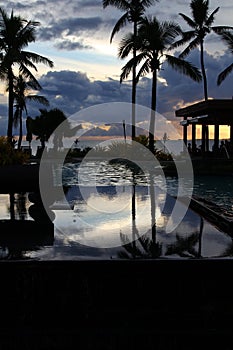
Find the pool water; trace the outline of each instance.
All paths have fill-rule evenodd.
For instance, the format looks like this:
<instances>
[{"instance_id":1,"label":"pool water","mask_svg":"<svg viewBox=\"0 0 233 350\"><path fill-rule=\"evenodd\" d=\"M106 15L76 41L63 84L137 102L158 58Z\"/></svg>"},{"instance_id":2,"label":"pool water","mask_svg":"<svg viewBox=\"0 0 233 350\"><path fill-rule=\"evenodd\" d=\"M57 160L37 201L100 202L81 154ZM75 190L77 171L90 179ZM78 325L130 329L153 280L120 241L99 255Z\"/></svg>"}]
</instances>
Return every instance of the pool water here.
<instances>
[{"instance_id":1,"label":"pool water","mask_svg":"<svg viewBox=\"0 0 233 350\"><path fill-rule=\"evenodd\" d=\"M53 202L50 208L53 214L53 221L54 227L52 239L39 242L34 233L30 231L30 244L25 240L20 246L8 245L1 239L0 246L0 259L76 260L83 259L178 259L201 258L222 258L231 257L232 245L232 239L227 233L223 232L189 208L183 202L179 202L179 209L180 217L173 217L173 212L175 207L178 184L176 177L168 177L165 182L160 175L154 175L152 180L147 174L139 173L132 175L131 171L123 165L111 165L104 163L99 164L96 172L96 164L92 162L81 171L81 178L78 171L80 164L74 163L64 164L62 171L62 185L65 189L63 198ZM230 177L221 178L215 177L201 177L195 179L193 193L213 199L228 210L232 210L232 186ZM15 194L13 205L15 223L21 220L34 220L33 211L35 205L30 200L30 194L26 193L19 195ZM0 214L1 220L10 220L12 213L12 205L9 195L0 195ZM61 186L60 179L54 171L54 186ZM186 190L191 194L192 190L187 182ZM172 230L167 230L168 224L172 225ZM47 232L51 239L51 228ZM43 232L46 236L46 225Z\"/></svg>"}]
</instances>

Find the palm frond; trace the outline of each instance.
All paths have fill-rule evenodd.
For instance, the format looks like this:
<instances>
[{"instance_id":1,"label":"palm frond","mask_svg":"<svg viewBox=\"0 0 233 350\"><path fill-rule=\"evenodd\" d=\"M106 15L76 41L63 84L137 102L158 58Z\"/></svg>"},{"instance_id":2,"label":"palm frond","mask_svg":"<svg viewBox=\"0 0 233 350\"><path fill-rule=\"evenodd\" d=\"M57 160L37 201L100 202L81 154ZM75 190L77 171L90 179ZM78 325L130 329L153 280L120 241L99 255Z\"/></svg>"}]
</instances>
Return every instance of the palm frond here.
<instances>
[{"instance_id":1,"label":"palm frond","mask_svg":"<svg viewBox=\"0 0 233 350\"><path fill-rule=\"evenodd\" d=\"M142 255L142 254L141 250L128 239L127 235L126 235L121 232L120 233L120 237L122 244L123 248L133 257L141 257Z\"/></svg>"},{"instance_id":2,"label":"palm frond","mask_svg":"<svg viewBox=\"0 0 233 350\"><path fill-rule=\"evenodd\" d=\"M134 46L134 35L132 33L128 33L120 42L118 49L118 57L122 59L126 58L132 51Z\"/></svg>"},{"instance_id":3,"label":"palm frond","mask_svg":"<svg viewBox=\"0 0 233 350\"><path fill-rule=\"evenodd\" d=\"M42 88L38 81L36 80L30 80L26 82L26 87L34 90L41 90Z\"/></svg>"},{"instance_id":4,"label":"palm frond","mask_svg":"<svg viewBox=\"0 0 233 350\"><path fill-rule=\"evenodd\" d=\"M30 60L34 63L39 64L44 64L50 67L51 68L53 68L54 64L52 60L48 59L48 58L38 54L32 52L24 51L23 52L24 56L29 60Z\"/></svg>"},{"instance_id":5,"label":"palm frond","mask_svg":"<svg viewBox=\"0 0 233 350\"><path fill-rule=\"evenodd\" d=\"M179 72L189 77L196 82L201 82L202 80L202 75L198 68L191 63L187 61L173 56L167 55L165 55L167 61L170 66Z\"/></svg>"},{"instance_id":6,"label":"palm frond","mask_svg":"<svg viewBox=\"0 0 233 350\"><path fill-rule=\"evenodd\" d=\"M214 26L210 28L217 34L222 35L224 35L225 33L229 33L230 35L230 31L233 30L233 27L231 26Z\"/></svg>"},{"instance_id":7,"label":"palm frond","mask_svg":"<svg viewBox=\"0 0 233 350\"><path fill-rule=\"evenodd\" d=\"M122 72L120 76L120 83L121 83L128 78L129 75L132 70L135 61L133 57L132 59L131 59L123 66L121 70Z\"/></svg>"},{"instance_id":8,"label":"palm frond","mask_svg":"<svg viewBox=\"0 0 233 350\"><path fill-rule=\"evenodd\" d=\"M172 244L168 245L165 255L171 255L176 254L180 256L186 257L190 257L190 255L197 257L198 255L195 249L194 248L197 243L198 243L199 233L194 233L189 236L190 237L185 237L185 238L178 234L176 234L176 242ZM189 254L185 253L188 252Z\"/></svg>"},{"instance_id":9,"label":"palm frond","mask_svg":"<svg viewBox=\"0 0 233 350\"><path fill-rule=\"evenodd\" d=\"M29 59L22 54L24 53L21 53L21 59L19 58L17 58L17 61L15 60L19 65L19 70L20 72L24 70L23 66L24 67L27 67L28 70L29 68L35 70L36 72L38 71L36 65Z\"/></svg>"},{"instance_id":10,"label":"palm frond","mask_svg":"<svg viewBox=\"0 0 233 350\"><path fill-rule=\"evenodd\" d=\"M199 46L200 42L200 38L198 37L196 37L183 51L179 56L179 58L185 58L191 51Z\"/></svg>"},{"instance_id":11,"label":"palm frond","mask_svg":"<svg viewBox=\"0 0 233 350\"><path fill-rule=\"evenodd\" d=\"M19 71L25 79L28 79L31 83L29 84L33 84L38 87L35 89L39 90L43 89L42 88L38 81L37 80L31 72L25 65L21 64L19 68Z\"/></svg>"},{"instance_id":12,"label":"palm frond","mask_svg":"<svg viewBox=\"0 0 233 350\"><path fill-rule=\"evenodd\" d=\"M217 7L211 14L206 21L205 24L207 27L210 27L213 23L215 19L215 14L219 11L220 7Z\"/></svg>"},{"instance_id":13,"label":"palm frond","mask_svg":"<svg viewBox=\"0 0 233 350\"><path fill-rule=\"evenodd\" d=\"M195 31L191 30L191 31L182 32L182 34L181 32L182 38L178 40L171 44L170 48L168 49L172 49L182 46L188 42L192 39L195 38L196 34Z\"/></svg>"},{"instance_id":14,"label":"palm frond","mask_svg":"<svg viewBox=\"0 0 233 350\"><path fill-rule=\"evenodd\" d=\"M227 45L231 53L233 53L233 33L232 33L229 31L225 31L220 34L221 38Z\"/></svg>"},{"instance_id":15,"label":"palm frond","mask_svg":"<svg viewBox=\"0 0 233 350\"><path fill-rule=\"evenodd\" d=\"M182 34L182 32L181 27L177 24L173 22L169 22L165 21L167 22L162 22L160 26L161 32L161 41L163 42L163 46L166 48L171 46L173 44L174 40L177 36Z\"/></svg>"},{"instance_id":16,"label":"palm frond","mask_svg":"<svg viewBox=\"0 0 233 350\"><path fill-rule=\"evenodd\" d=\"M230 65L221 72L218 76L217 81L217 85L219 86L233 70L233 63Z\"/></svg>"},{"instance_id":17,"label":"palm frond","mask_svg":"<svg viewBox=\"0 0 233 350\"><path fill-rule=\"evenodd\" d=\"M134 66L138 66L141 62L147 55L147 53L143 52L141 53L140 53L135 57L131 58L122 68L122 72L120 76L120 82L121 84L123 80L127 79Z\"/></svg>"},{"instance_id":18,"label":"palm frond","mask_svg":"<svg viewBox=\"0 0 233 350\"><path fill-rule=\"evenodd\" d=\"M179 13L179 14L185 21L190 27L195 29L196 28L196 24L191 18L186 15L182 13Z\"/></svg>"},{"instance_id":19,"label":"palm frond","mask_svg":"<svg viewBox=\"0 0 233 350\"><path fill-rule=\"evenodd\" d=\"M46 106L49 106L49 102L47 98L41 95L27 95L26 99L30 101L36 102L42 104Z\"/></svg>"},{"instance_id":20,"label":"palm frond","mask_svg":"<svg viewBox=\"0 0 233 350\"><path fill-rule=\"evenodd\" d=\"M18 31L17 36L15 39L16 41L16 45L22 49L27 46L28 46L28 44L35 41L36 37L36 26L37 28L40 24L40 22L32 21L27 21L26 25L22 26L22 28Z\"/></svg>"},{"instance_id":21,"label":"palm frond","mask_svg":"<svg viewBox=\"0 0 233 350\"><path fill-rule=\"evenodd\" d=\"M110 39L110 43L111 43L116 33L117 33L126 25L128 18L128 13L125 13L117 22L114 27L111 34Z\"/></svg>"},{"instance_id":22,"label":"palm frond","mask_svg":"<svg viewBox=\"0 0 233 350\"><path fill-rule=\"evenodd\" d=\"M120 10L122 10L127 11L129 8L129 2L125 0L103 0L102 2L103 8L105 8L109 6L113 6Z\"/></svg>"},{"instance_id":23,"label":"palm frond","mask_svg":"<svg viewBox=\"0 0 233 350\"><path fill-rule=\"evenodd\" d=\"M148 74L149 74L150 70L150 61L151 60L147 59L140 68L137 75L136 80L138 82L140 77L142 77Z\"/></svg>"}]
</instances>

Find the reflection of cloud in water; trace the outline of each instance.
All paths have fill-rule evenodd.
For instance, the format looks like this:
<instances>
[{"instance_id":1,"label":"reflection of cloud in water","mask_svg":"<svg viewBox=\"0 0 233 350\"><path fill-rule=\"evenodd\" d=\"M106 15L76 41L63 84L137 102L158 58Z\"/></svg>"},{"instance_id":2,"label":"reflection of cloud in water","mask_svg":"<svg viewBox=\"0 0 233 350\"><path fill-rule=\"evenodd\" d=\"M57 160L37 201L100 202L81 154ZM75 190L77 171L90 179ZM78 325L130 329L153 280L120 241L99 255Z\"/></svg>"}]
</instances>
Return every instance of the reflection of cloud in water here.
<instances>
[{"instance_id":1,"label":"reflection of cloud in water","mask_svg":"<svg viewBox=\"0 0 233 350\"><path fill-rule=\"evenodd\" d=\"M125 186L124 192L120 186L99 186L98 191L92 192L91 188L85 187L85 195L87 200L82 200L81 190L75 187L70 188L67 193L67 198L74 203L75 210L60 210L56 211L56 219L54 223L60 233L59 236L60 240L64 246L74 247L78 245L104 248L121 246L120 233L121 231L131 239L132 235L132 204L131 200L132 194L132 186ZM164 205L165 195L160 188L155 187L155 192L156 204L155 208L156 214L156 233L158 241L165 245L176 243L176 234L184 238L200 231L200 216L191 210L188 210L182 221L179 225L176 230L170 233L165 233L164 228L169 220L176 200L167 194L165 206ZM150 192L148 186L136 186L136 218L135 223L139 236L146 234L151 236L151 211ZM216 228L205 222L204 229L208 226L208 230L212 232L212 240L220 239L214 251L214 245L206 251L212 255L225 244L226 240ZM207 246L209 244L203 234L203 240ZM113 198L109 195L113 192ZM180 206L185 206L181 202Z\"/></svg>"},{"instance_id":2,"label":"reflection of cloud in water","mask_svg":"<svg viewBox=\"0 0 233 350\"><path fill-rule=\"evenodd\" d=\"M37 247L38 251L32 249L25 254L25 257L48 260L104 259L117 258L117 253L121 244L120 237L120 232L122 232L130 238L132 234L131 205L131 193L132 187L128 186L125 192L118 186L101 186L96 193L96 198L93 194L93 187L87 188L85 194L90 201L95 200L94 208L89 206L83 199L80 190L76 185L67 190L67 198L70 202L75 203L75 210L54 210L55 218L54 224L59 223L59 227L55 227L54 232L54 242L53 246L49 246ZM176 243L176 234L183 238L187 238L196 233L200 233L200 216L191 210L188 210L182 221L176 229L176 230L170 233L165 233L164 229L172 211L175 202L174 198L167 195L165 206L162 211L162 201L165 195L156 188L156 198L158 202L156 226L156 240L163 245L163 258L167 245ZM231 243L232 239L204 220L202 239L202 257L219 257ZM141 235L145 234L149 239L151 236L151 229L150 224L151 220L149 187L145 186L136 186L136 227ZM105 198L107 204L113 206L118 202L119 208L121 199L123 203L123 210L114 213L104 213L97 207L99 198ZM1 220L5 216L9 219L9 195L0 195L0 210ZM107 245L110 239L116 246L112 248L99 248L99 242ZM181 258L175 255L167 256L166 259ZM198 242L193 248L198 249ZM111 200L111 192L114 196Z\"/></svg>"},{"instance_id":3,"label":"reflection of cloud in water","mask_svg":"<svg viewBox=\"0 0 233 350\"><path fill-rule=\"evenodd\" d=\"M97 247L109 247L120 246L121 242L119 232L123 231L132 233L132 207L133 186L103 186L91 187L80 186L80 189L75 186L71 186L66 193L66 198L74 204L74 211L70 210L56 210L56 216L55 225L60 232L64 234L64 244L72 244L72 242L78 242L82 244ZM151 227L151 200L148 186L135 186L135 195L136 217L135 222L140 236L146 233ZM156 198L159 198L159 202L155 206L156 217L158 220L161 216L161 211L165 196L157 186L155 188Z\"/></svg>"}]
</instances>

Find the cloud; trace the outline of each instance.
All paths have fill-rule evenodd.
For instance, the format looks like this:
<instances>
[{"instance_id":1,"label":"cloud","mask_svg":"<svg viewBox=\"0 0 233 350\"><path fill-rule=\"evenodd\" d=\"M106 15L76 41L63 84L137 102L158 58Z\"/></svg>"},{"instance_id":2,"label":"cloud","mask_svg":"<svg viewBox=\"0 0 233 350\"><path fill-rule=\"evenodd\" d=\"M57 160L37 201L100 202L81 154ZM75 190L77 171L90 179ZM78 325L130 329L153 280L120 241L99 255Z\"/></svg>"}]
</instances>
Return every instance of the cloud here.
<instances>
[{"instance_id":1,"label":"cloud","mask_svg":"<svg viewBox=\"0 0 233 350\"><path fill-rule=\"evenodd\" d=\"M165 64L161 72L161 76L166 80L167 86L160 84L158 91L159 97L159 105L160 113L164 113L171 120L174 115L174 108L181 104L183 105L204 99L203 82L199 83L193 82L191 79L180 74ZM227 98L231 98L233 93L232 88L231 78L230 75L220 87L217 86L217 75L228 65L232 62L232 56L228 53L216 57L206 52L205 53L204 57L207 76L209 98L217 98L222 99ZM195 50L185 59L200 68L200 54L198 50Z\"/></svg>"},{"instance_id":2,"label":"cloud","mask_svg":"<svg viewBox=\"0 0 233 350\"><path fill-rule=\"evenodd\" d=\"M116 102L131 102L131 81L120 84L119 79L108 78L107 80L100 80L90 79L86 73L67 70L61 71L51 71L43 75L39 80L42 87L41 94L48 98L50 105L48 109L55 108L59 108L68 116L95 105ZM162 68L160 74L167 84L158 81L157 102L157 111L171 121L178 120L175 116L175 110L195 101L203 100L203 87L202 83L197 83L175 71L165 63ZM205 52L205 63L207 68L207 72L209 92L209 97L214 98L231 98L233 93L232 88L232 76L227 77L220 87L216 86L217 74L232 62L232 56L228 51L223 55L216 57ZM150 108L152 82L150 76L141 79L137 87L137 104ZM39 115L39 108L44 108L43 105L28 103L27 107L29 114L33 117ZM0 110L0 115L5 116L0 121L0 130L4 130L3 126L7 119L7 106L1 103ZM193 64L199 65L199 51L197 50L192 52L188 58Z\"/></svg>"},{"instance_id":3,"label":"cloud","mask_svg":"<svg viewBox=\"0 0 233 350\"><path fill-rule=\"evenodd\" d=\"M41 27L38 31L38 40L42 40L49 41L49 40L66 36L78 36L84 32L86 33L86 35L92 31L97 31L99 27L100 27L102 23L102 19L99 17L94 17L80 18L64 18L57 20L55 19L46 26Z\"/></svg>"},{"instance_id":4,"label":"cloud","mask_svg":"<svg viewBox=\"0 0 233 350\"><path fill-rule=\"evenodd\" d=\"M69 114L73 114L80 109L87 108L95 104L115 102L131 102L131 83L127 82L119 83L119 80L111 78L105 81L99 80L90 80L86 74L79 72L62 71L58 72L49 72L41 78L40 82L43 87L43 92L50 101L52 105L58 106ZM177 72L165 63L160 74L162 78L166 81L166 84L158 81L157 104L157 110L171 120L175 118L175 109L181 104L185 104L203 99L203 84L194 82L189 78ZM231 98L232 92L231 79L230 75L219 88L216 83L217 75L225 66L229 65L232 59L229 53L219 57L215 57L205 52L205 63L208 68L207 72L209 92L209 97L214 98ZM137 87L137 104L150 108L152 82L149 76L141 79ZM199 63L199 51L197 50L192 53L187 59L198 67Z\"/></svg>"},{"instance_id":5,"label":"cloud","mask_svg":"<svg viewBox=\"0 0 233 350\"><path fill-rule=\"evenodd\" d=\"M119 81L110 78L105 81L97 80L91 81L85 73L71 71L65 70L67 71L61 71L49 72L41 77L40 82L43 88L42 93L45 96L49 99L51 108L56 107L62 109L66 114L71 115L80 110L97 104L116 101L121 102L130 102L131 96L131 86L126 84L122 86Z\"/></svg>"},{"instance_id":6,"label":"cloud","mask_svg":"<svg viewBox=\"0 0 233 350\"><path fill-rule=\"evenodd\" d=\"M62 41L55 44L54 46L59 50L70 51L86 49L90 49L93 48L89 45L86 45L81 42L77 42L70 40L62 40Z\"/></svg>"},{"instance_id":7,"label":"cloud","mask_svg":"<svg viewBox=\"0 0 233 350\"><path fill-rule=\"evenodd\" d=\"M112 6L103 9L102 0L49 0L22 0L17 2L9 1L4 5L8 15L13 8L14 13L28 19L39 21L41 25L38 29L37 36L40 46L43 50L41 54L47 56L47 45L49 45L48 57L53 54L55 64L57 59L64 63L64 69L48 72L38 77L43 89L40 93L50 100L50 108L61 108L67 116L96 104L116 102L131 102L131 85L130 81L119 84L119 78L108 77L108 79L96 78L99 71L95 74L94 68L90 71L82 72L80 66L84 61L94 67L99 59L103 63L97 67L103 71L104 77L110 66L116 66L116 59L109 43L110 34L116 22L123 13ZM164 115L169 119L175 120L175 110L186 104L203 98L203 88L202 83L198 84L178 73L164 64L160 74L166 83L158 82L157 101L158 112ZM217 75L232 62L232 54L226 50L226 46L222 45L218 35L209 35L205 44L205 62L207 70L209 96L215 98L231 98L233 94L232 87L232 73L218 88L216 83ZM162 20L176 20L183 26L182 20L178 14L180 12L190 15L189 2L180 0L172 2L168 0L163 0L148 9L148 12ZM151 77L147 76L140 80L137 89L137 103L149 108L151 100ZM222 0L214 25L232 25L232 12L233 6L229 5L229 0ZM1 103L0 108L0 132L7 119L7 106ZM32 117L38 115L41 105L31 103L28 107L29 113ZM191 52L187 59L198 66L200 61L198 50ZM69 52L80 50L80 55L72 54L76 61L71 70L70 63L65 63ZM219 6L219 1L211 0L210 5L211 11ZM117 45L118 40L125 33L121 31L116 37L113 44ZM125 31L131 30L132 26L127 24ZM119 67L116 67L115 75L119 73ZM75 70L75 65L77 66L80 71ZM93 78L88 77L90 73ZM97 46L101 46L101 51ZM85 52L88 56L84 57Z\"/></svg>"}]
</instances>

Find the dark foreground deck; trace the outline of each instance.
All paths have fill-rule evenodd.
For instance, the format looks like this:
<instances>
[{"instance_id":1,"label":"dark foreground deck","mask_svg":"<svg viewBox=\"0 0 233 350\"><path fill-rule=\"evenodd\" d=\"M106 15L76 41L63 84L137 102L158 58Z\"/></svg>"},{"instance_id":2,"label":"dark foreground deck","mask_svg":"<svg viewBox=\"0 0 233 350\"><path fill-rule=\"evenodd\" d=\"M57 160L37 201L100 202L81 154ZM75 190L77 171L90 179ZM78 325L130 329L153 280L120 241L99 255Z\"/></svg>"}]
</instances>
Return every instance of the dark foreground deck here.
<instances>
[{"instance_id":1,"label":"dark foreground deck","mask_svg":"<svg viewBox=\"0 0 233 350\"><path fill-rule=\"evenodd\" d=\"M1 287L0 349L92 349L96 350L115 349L202 349L205 343L209 345L205 349L233 349L233 287L232 282L233 260L172 260L136 261L34 261L0 262Z\"/></svg>"}]
</instances>

